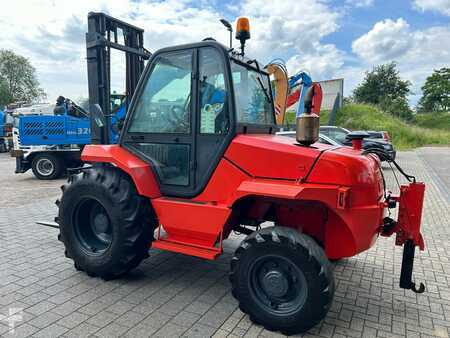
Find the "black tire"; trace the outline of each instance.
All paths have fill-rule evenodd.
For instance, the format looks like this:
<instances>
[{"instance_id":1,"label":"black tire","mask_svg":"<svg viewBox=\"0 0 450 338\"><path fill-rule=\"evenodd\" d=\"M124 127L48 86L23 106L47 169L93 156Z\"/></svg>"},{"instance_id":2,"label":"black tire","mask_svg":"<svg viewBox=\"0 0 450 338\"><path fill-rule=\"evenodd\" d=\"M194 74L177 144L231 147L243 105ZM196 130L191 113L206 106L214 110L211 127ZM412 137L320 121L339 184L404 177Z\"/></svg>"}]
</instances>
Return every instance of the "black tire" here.
<instances>
[{"instance_id":1,"label":"black tire","mask_svg":"<svg viewBox=\"0 0 450 338\"><path fill-rule=\"evenodd\" d=\"M61 176L64 170L64 164L62 160L58 157L53 154L49 153L40 153L33 158L31 166L33 173L35 177L41 180L50 180L55 179Z\"/></svg>"},{"instance_id":2,"label":"black tire","mask_svg":"<svg viewBox=\"0 0 450 338\"><path fill-rule=\"evenodd\" d=\"M251 234L240 245L231 261L231 267L230 280L232 284L232 294L238 300L240 308L243 312L248 314L252 321L272 331L278 330L287 335L305 332L314 326L325 317L332 303L334 292L334 282L332 266L322 249L312 238L293 229L276 226L262 229Z\"/></svg>"},{"instance_id":3,"label":"black tire","mask_svg":"<svg viewBox=\"0 0 450 338\"><path fill-rule=\"evenodd\" d=\"M59 213L57 219L60 229L60 240L65 244L66 256L73 259L76 269L84 271L90 276L97 276L107 280L116 278L137 267L142 260L148 257L148 252L154 237L155 219L149 200L138 194L134 185L129 176L119 169L105 166L89 168L69 177L68 183L62 187L63 192L61 200L57 202Z\"/></svg>"},{"instance_id":4,"label":"black tire","mask_svg":"<svg viewBox=\"0 0 450 338\"><path fill-rule=\"evenodd\" d=\"M0 139L0 153L7 152L7 146L5 142L3 142L5 141Z\"/></svg>"}]
</instances>

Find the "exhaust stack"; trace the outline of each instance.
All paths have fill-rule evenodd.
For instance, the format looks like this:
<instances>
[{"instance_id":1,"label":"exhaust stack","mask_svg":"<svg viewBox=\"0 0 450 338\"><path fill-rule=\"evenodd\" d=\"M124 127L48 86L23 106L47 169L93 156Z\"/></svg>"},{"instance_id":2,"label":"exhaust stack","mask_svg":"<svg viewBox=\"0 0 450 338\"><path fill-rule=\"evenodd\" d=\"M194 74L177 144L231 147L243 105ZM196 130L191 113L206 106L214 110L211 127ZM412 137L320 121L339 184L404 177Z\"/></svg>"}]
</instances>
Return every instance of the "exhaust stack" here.
<instances>
[{"instance_id":1,"label":"exhaust stack","mask_svg":"<svg viewBox=\"0 0 450 338\"><path fill-rule=\"evenodd\" d=\"M296 138L299 143L303 145L308 146L318 141L319 137L320 117L319 117L322 98L322 90L320 84L316 83L312 83L309 87L304 86L300 95L304 96L304 100L299 99L299 105L297 110L296 127ZM304 101L304 105L300 104Z\"/></svg>"},{"instance_id":2,"label":"exhaust stack","mask_svg":"<svg viewBox=\"0 0 450 338\"><path fill-rule=\"evenodd\" d=\"M319 116L314 113L310 113L308 114L306 113L296 119L296 138L299 143L303 145L308 146L318 141L319 137L319 129L320 125L319 120Z\"/></svg>"}]
</instances>

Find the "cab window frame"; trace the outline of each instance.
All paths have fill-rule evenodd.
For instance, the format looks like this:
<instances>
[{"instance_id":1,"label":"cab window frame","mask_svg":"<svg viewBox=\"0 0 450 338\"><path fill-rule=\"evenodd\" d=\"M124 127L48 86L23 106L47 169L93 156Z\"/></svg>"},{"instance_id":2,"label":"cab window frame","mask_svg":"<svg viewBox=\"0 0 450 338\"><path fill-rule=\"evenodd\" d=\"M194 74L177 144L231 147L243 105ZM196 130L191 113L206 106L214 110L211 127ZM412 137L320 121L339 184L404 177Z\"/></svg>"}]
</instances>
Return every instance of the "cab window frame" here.
<instances>
[{"instance_id":1,"label":"cab window frame","mask_svg":"<svg viewBox=\"0 0 450 338\"><path fill-rule=\"evenodd\" d=\"M231 85L233 93L233 100L235 105L234 112L234 118L236 122L236 129L237 133L241 133L245 134L250 133L275 134L277 130L276 119L274 105L274 99L271 86L269 74L265 70L260 67L253 66L253 63L258 61L250 60L240 59L234 56L230 56L230 63ZM264 124L262 123L253 123L249 122L239 121L238 114L238 109L236 99L236 92L234 86L234 81L232 69L232 64L233 62L250 70L251 71L258 72L263 75L268 77L268 87L266 88L269 92L270 102L272 113L272 119L273 123Z\"/></svg>"},{"instance_id":2,"label":"cab window frame","mask_svg":"<svg viewBox=\"0 0 450 338\"><path fill-rule=\"evenodd\" d=\"M195 103L192 99L192 94L195 90L194 77L193 75L196 70L196 64L195 49L187 49L183 50L175 50L165 51L161 50L161 52L154 54L149 62L152 66L144 71L139 82L139 91L136 92L131 102L129 110L131 114L127 114L126 122L125 126L126 134L145 135L177 135L181 136L192 135L194 127L193 123L195 123L194 116ZM191 56L191 68L190 91L191 98L189 103L190 107L189 118L189 132L164 132L142 131L134 131L130 130L133 125L133 120L136 114L136 109L139 108L139 102L143 95L149 80L158 64L158 60L162 57L165 57L182 53L190 50Z\"/></svg>"},{"instance_id":3,"label":"cab window frame","mask_svg":"<svg viewBox=\"0 0 450 338\"><path fill-rule=\"evenodd\" d=\"M197 108L199 113L198 118L197 133L202 136L213 135L225 135L230 132L232 117L234 106L230 104L234 96L231 90L232 84L227 77L227 66L220 54L220 50L212 46L207 46L198 49L198 97ZM224 104L222 109L226 109L225 116L228 121L227 123L228 125L227 129L221 132L213 131L215 132L202 132L202 90L201 86L202 64L202 53L206 53L207 51L211 51L217 54L217 62L221 68L219 73L216 75L222 75L223 79L223 89L225 93Z\"/></svg>"}]
</instances>

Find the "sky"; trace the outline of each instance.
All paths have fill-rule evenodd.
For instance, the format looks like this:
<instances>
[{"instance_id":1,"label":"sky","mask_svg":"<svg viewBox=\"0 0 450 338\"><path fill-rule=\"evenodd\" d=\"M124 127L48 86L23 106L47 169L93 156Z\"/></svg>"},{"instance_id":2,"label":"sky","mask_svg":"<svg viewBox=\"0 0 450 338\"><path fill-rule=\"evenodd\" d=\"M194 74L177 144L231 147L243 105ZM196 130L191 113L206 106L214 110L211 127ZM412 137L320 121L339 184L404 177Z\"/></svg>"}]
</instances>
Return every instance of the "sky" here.
<instances>
[{"instance_id":1,"label":"sky","mask_svg":"<svg viewBox=\"0 0 450 338\"><path fill-rule=\"evenodd\" d=\"M246 16L250 19L251 37L246 46L247 56L258 60L264 64L275 58L281 58L286 62L290 74L302 70L308 71L315 81L344 77L344 95L350 95L355 87L374 66L396 60L402 78L411 81L413 94L409 97L411 105L415 105L420 97L420 89L426 78L435 69L450 65L450 0L285 0L281 1L263 0L222 1L218 0L170 0L166 1L136 0L0 0L1 8L9 9L0 12L0 49L9 49L28 58L36 69L38 79L48 96L48 101L52 102L60 95L76 99L87 96L87 81L85 41L87 14L91 11L101 11L145 29L144 43L146 48L152 52L167 46L199 41L210 36L228 45L228 33L219 21L223 17L234 24L239 16ZM112 62L112 75L113 89L123 92L124 60L120 53L115 53Z\"/></svg>"}]
</instances>

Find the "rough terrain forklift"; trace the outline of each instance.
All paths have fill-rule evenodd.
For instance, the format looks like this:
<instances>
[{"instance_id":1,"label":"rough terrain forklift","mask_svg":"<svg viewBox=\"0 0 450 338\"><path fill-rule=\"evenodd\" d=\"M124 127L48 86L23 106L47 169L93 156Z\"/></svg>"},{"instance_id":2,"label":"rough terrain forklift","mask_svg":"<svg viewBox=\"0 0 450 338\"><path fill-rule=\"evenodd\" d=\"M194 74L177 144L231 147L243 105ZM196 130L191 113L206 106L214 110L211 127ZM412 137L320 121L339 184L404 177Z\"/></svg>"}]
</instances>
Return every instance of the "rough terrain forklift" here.
<instances>
[{"instance_id":1,"label":"rough terrain forklift","mask_svg":"<svg viewBox=\"0 0 450 338\"><path fill-rule=\"evenodd\" d=\"M241 51L229 48L211 39L196 43L161 49L152 55L141 77L132 100L118 145L95 144L84 147L82 160L91 164L70 176L58 204L60 213L56 219L68 258L72 258L77 269L108 280L125 274L147 257L150 247L213 260L223 252L223 243L233 231L247 235L232 257L230 277L233 295L250 319L268 329L290 334L306 331L323 319L331 305L335 288L331 260L354 256L370 248L379 236L397 235L396 244L405 246L399 287L423 293L423 284L419 288L411 281L415 246L424 247L420 230L424 185L407 176L412 182L401 187L400 196L386 195L379 158L374 153L361 151L362 134L353 134L353 147L333 147L316 143L318 119L312 112L313 93L306 94L304 114L297 119L297 140L275 135L277 130L270 77L258 62L243 56L245 40L250 37L248 21L242 17L237 24L236 36L241 42ZM106 139L99 106L92 106L98 129L103 127L102 140ZM388 209L399 207L397 220L386 217Z\"/></svg>"}]
</instances>

